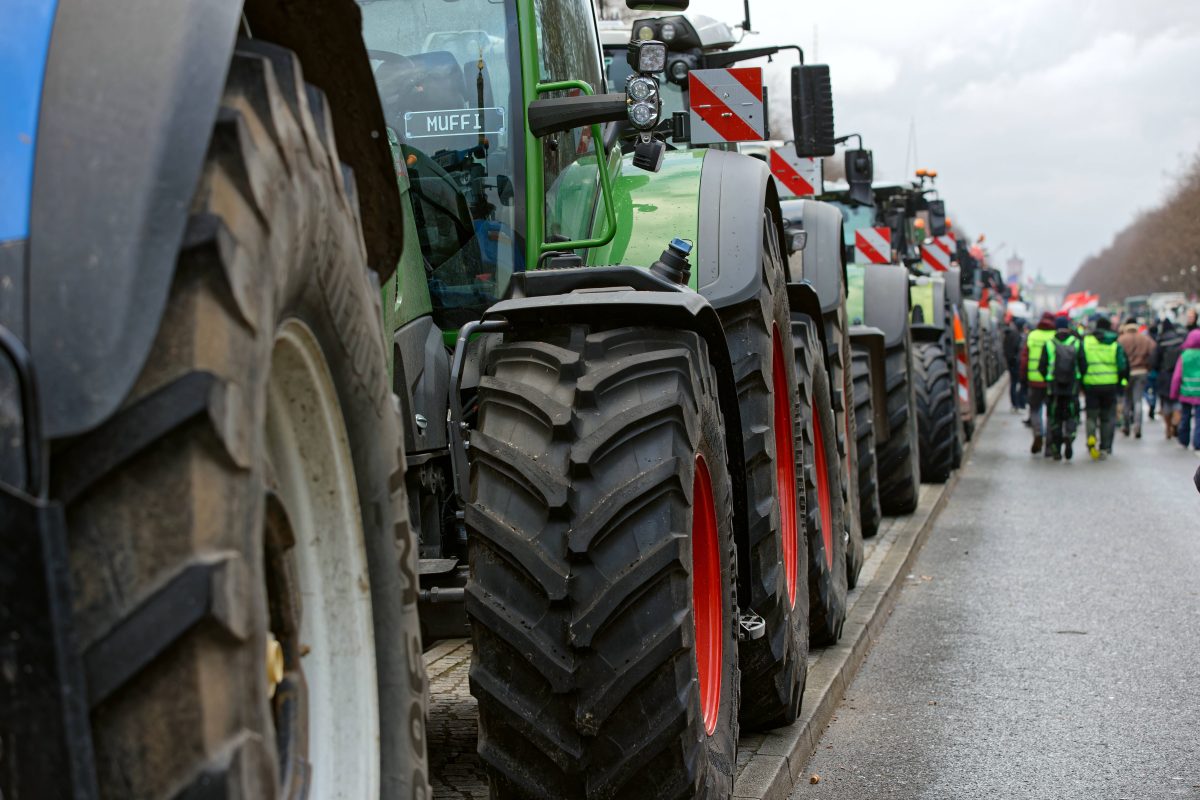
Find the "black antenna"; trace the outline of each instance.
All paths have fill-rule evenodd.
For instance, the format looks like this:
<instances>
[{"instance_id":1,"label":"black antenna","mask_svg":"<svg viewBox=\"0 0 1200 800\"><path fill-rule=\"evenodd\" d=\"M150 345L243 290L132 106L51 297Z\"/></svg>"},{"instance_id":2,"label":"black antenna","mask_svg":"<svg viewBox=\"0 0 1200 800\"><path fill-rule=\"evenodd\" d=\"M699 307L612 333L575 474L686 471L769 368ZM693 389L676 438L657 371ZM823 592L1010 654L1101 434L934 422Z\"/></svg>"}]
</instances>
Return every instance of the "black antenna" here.
<instances>
[{"instance_id":1,"label":"black antenna","mask_svg":"<svg viewBox=\"0 0 1200 800\"><path fill-rule=\"evenodd\" d=\"M744 19L741 25L741 28L748 33L752 33L750 14L750 4L749 0L744 0Z\"/></svg>"}]
</instances>

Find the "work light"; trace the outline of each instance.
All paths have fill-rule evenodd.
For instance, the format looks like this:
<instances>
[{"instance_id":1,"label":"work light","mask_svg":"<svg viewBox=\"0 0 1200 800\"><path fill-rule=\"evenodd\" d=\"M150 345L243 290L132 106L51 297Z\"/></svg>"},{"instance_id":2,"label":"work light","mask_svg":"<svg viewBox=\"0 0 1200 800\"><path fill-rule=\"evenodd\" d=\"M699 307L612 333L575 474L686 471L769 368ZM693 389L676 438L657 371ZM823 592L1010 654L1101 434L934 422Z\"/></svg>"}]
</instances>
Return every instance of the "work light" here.
<instances>
[{"instance_id":1,"label":"work light","mask_svg":"<svg viewBox=\"0 0 1200 800\"><path fill-rule=\"evenodd\" d=\"M638 73L649 74L662 72L666 66L667 48L663 42L651 40L632 40L629 45L627 58L630 68Z\"/></svg>"},{"instance_id":2,"label":"work light","mask_svg":"<svg viewBox=\"0 0 1200 800\"><path fill-rule=\"evenodd\" d=\"M627 80L626 89L628 108L628 119L633 126L640 130L646 130L654 127L658 123L661 107L657 81L652 77L644 75L633 75Z\"/></svg>"}]
</instances>

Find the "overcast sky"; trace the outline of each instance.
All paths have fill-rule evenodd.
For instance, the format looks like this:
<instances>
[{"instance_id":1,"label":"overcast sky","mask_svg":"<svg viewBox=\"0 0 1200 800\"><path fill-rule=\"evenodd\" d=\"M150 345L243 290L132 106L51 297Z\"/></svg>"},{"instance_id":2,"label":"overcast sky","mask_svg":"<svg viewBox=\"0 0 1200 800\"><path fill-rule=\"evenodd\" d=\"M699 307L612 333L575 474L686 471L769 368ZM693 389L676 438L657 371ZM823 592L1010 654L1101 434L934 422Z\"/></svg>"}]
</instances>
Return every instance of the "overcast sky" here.
<instances>
[{"instance_id":1,"label":"overcast sky","mask_svg":"<svg viewBox=\"0 0 1200 800\"><path fill-rule=\"evenodd\" d=\"M759 34L745 38L743 46L795 43L805 48L809 63L830 63L838 133L861 132L875 154L876 179L902 180L912 123L921 166L937 169L950 216L958 219L974 234L985 233L991 249L1005 259L1015 250L1026 260L1026 276L1040 271L1048 281L1065 282L1086 256L1101 249L1138 210L1150 207L1163 197L1181 164L1200 148L1200 0L1004 0L826 1L751 0L752 24ZM743 17L741 0L693 0L689 10L735 24ZM772 97L786 97L786 70L796 61L790 53L768 67Z\"/></svg>"}]
</instances>

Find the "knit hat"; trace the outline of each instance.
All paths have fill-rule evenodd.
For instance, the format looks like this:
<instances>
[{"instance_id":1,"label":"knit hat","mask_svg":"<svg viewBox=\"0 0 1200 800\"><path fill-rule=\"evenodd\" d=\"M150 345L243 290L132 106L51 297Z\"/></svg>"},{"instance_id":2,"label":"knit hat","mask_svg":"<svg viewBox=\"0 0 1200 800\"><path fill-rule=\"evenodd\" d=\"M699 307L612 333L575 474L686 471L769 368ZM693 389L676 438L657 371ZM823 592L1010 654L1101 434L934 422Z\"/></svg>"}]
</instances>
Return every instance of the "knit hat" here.
<instances>
[{"instance_id":1,"label":"knit hat","mask_svg":"<svg viewBox=\"0 0 1200 800\"><path fill-rule=\"evenodd\" d=\"M1060 315L1055 318L1055 328L1059 330L1065 330L1069 329L1070 325L1068 317L1064 315Z\"/></svg>"},{"instance_id":2,"label":"knit hat","mask_svg":"<svg viewBox=\"0 0 1200 800\"><path fill-rule=\"evenodd\" d=\"M1055 316L1052 312L1048 311L1043 313L1039 321L1039 326L1044 325L1051 328L1054 324Z\"/></svg>"},{"instance_id":3,"label":"knit hat","mask_svg":"<svg viewBox=\"0 0 1200 800\"><path fill-rule=\"evenodd\" d=\"M1106 317L1100 316L1095 322L1095 327L1099 330L1112 331L1112 326L1111 321Z\"/></svg>"}]
</instances>

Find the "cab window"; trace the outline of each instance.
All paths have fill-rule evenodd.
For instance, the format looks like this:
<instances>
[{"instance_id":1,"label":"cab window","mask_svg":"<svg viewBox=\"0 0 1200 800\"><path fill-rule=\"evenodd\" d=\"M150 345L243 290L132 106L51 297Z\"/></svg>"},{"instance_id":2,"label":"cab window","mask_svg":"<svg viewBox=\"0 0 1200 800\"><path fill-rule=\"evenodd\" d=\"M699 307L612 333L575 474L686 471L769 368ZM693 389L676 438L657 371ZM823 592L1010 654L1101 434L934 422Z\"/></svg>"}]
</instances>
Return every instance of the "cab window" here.
<instances>
[{"instance_id":1,"label":"cab window","mask_svg":"<svg viewBox=\"0 0 1200 800\"><path fill-rule=\"evenodd\" d=\"M517 214L523 189L522 166L523 121L515 12L512 3L483 0L359 0L363 17L363 33L381 99L402 191L406 186L411 200L436 322L442 328L454 328L478 316L506 291L512 272L524 269L524 243Z\"/></svg>"},{"instance_id":2,"label":"cab window","mask_svg":"<svg viewBox=\"0 0 1200 800\"><path fill-rule=\"evenodd\" d=\"M546 235L553 238L580 239L589 236L599 188L599 182L591 126L545 137L541 140L546 191ZM599 43L591 0L535 0L534 6L537 17L539 78L543 82L582 80L596 93L605 92ZM572 90L567 94L579 94L578 90Z\"/></svg>"}]
</instances>

